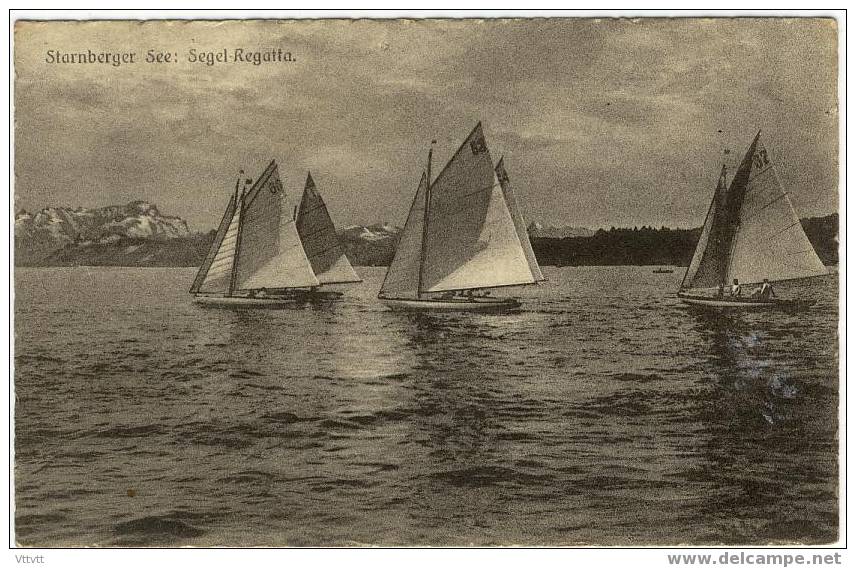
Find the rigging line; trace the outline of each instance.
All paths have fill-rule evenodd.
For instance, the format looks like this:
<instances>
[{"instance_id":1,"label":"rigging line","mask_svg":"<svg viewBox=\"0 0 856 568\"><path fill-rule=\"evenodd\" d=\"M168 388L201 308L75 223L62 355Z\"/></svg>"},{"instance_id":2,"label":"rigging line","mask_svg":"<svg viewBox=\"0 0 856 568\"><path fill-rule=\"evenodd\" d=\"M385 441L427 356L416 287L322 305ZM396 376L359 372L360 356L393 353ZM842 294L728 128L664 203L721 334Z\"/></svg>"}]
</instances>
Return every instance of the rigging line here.
<instances>
[{"instance_id":1,"label":"rigging line","mask_svg":"<svg viewBox=\"0 0 856 568\"><path fill-rule=\"evenodd\" d=\"M770 239L779 235L800 224L799 219L797 221L780 230L777 232L762 237L766 240Z\"/></svg>"},{"instance_id":2,"label":"rigging line","mask_svg":"<svg viewBox=\"0 0 856 568\"><path fill-rule=\"evenodd\" d=\"M747 184L753 181L773 169L773 167L771 163L767 168L757 173L753 176L748 179Z\"/></svg>"},{"instance_id":3,"label":"rigging line","mask_svg":"<svg viewBox=\"0 0 856 568\"><path fill-rule=\"evenodd\" d=\"M787 256L795 256L812 252L816 254L816 252L813 247L812 249L807 249L795 252L784 251Z\"/></svg>"}]
</instances>

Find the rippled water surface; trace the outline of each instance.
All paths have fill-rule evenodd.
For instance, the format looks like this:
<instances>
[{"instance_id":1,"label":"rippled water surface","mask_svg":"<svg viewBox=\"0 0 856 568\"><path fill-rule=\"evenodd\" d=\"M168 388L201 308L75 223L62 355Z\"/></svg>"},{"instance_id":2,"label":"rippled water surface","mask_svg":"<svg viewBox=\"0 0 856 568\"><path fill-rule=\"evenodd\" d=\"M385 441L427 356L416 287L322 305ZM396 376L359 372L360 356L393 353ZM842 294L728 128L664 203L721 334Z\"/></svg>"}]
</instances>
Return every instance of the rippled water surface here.
<instances>
[{"instance_id":1,"label":"rippled water surface","mask_svg":"<svg viewBox=\"0 0 856 568\"><path fill-rule=\"evenodd\" d=\"M751 312L718 318L682 306L673 296L683 272L652 274L651 267L546 268L547 284L522 292L525 311L510 315L413 315L388 311L374 299L384 269L360 268L366 282L348 289L342 302L320 307L271 311L212 310L193 306L187 293L194 269L80 268L16 270L15 468L16 538L23 545L177 546L181 545L518 544L626 544L828 542L838 538L836 278L817 279L796 292L817 296L820 302L807 312Z\"/></svg>"}]
</instances>

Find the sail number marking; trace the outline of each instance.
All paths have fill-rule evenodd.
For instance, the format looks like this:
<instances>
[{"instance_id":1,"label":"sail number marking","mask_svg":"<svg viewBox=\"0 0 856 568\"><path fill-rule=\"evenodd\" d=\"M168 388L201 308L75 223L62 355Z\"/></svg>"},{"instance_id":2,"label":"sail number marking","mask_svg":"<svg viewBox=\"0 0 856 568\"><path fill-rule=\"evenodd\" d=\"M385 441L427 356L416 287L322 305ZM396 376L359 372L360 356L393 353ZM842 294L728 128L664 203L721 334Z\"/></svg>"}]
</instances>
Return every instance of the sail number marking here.
<instances>
[{"instance_id":1,"label":"sail number marking","mask_svg":"<svg viewBox=\"0 0 856 568\"><path fill-rule=\"evenodd\" d=\"M762 149L753 155L754 164L756 168L760 169L764 167L770 163L770 162L765 149Z\"/></svg>"}]
</instances>

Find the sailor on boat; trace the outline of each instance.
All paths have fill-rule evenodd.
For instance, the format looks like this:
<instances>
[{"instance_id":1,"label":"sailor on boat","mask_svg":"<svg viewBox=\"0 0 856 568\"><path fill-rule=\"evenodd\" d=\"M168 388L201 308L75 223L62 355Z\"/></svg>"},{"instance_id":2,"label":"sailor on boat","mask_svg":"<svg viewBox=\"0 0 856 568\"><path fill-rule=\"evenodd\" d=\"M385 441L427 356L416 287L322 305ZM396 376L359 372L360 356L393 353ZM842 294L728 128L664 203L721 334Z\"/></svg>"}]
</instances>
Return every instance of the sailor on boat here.
<instances>
[{"instance_id":1,"label":"sailor on boat","mask_svg":"<svg viewBox=\"0 0 856 568\"><path fill-rule=\"evenodd\" d=\"M727 178L727 168L723 165L695 250L678 293L683 302L691 305L715 308L768 308L776 306L790 308L811 305L811 300L782 299L775 296L769 282L820 277L829 274L805 232L776 171L770 154L761 140L759 131L750 144L729 184ZM743 297L740 282L758 283L763 279L764 285ZM727 283L731 283L729 296L722 294Z\"/></svg>"},{"instance_id":2,"label":"sailor on boat","mask_svg":"<svg viewBox=\"0 0 856 568\"><path fill-rule=\"evenodd\" d=\"M755 298L759 298L765 300L769 300L776 296L772 286L766 278L763 281L761 286L753 292L752 297Z\"/></svg>"},{"instance_id":3,"label":"sailor on boat","mask_svg":"<svg viewBox=\"0 0 856 568\"><path fill-rule=\"evenodd\" d=\"M742 292L742 289L737 278L734 278L731 287L731 296L734 297L740 297Z\"/></svg>"}]
</instances>

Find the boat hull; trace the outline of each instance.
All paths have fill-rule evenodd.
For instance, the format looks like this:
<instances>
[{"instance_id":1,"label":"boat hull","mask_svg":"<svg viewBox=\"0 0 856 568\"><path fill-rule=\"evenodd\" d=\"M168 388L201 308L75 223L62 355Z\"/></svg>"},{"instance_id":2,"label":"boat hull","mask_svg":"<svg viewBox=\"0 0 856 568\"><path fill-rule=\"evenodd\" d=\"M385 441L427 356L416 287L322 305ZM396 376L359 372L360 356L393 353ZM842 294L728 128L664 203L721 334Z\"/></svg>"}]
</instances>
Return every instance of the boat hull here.
<instances>
[{"instance_id":1,"label":"boat hull","mask_svg":"<svg viewBox=\"0 0 856 568\"><path fill-rule=\"evenodd\" d=\"M513 311L519 309L521 305L518 300L511 298L495 298L429 299L422 300L408 299L379 298L386 306L394 310L420 311L473 312L491 313Z\"/></svg>"},{"instance_id":2,"label":"boat hull","mask_svg":"<svg viewBox=\"0 0 856 568\"><path fill-rule=\"evenodd\" d=\"M280 309L315 303L326 302L338 299L344 294L340 292L327 291L323 292L300 291L294 293L260 298L256 297L233 296L231 297L198 295L194 297L193 302L201 307L235 309Z\"/></svg>"},{"instance_id":3,"label":"boat hull","mask_svg":"<svg viewBox=\"0 0 856 568\"><path fill-rule=\"evenodd\" d=\"M810 307L813 303L812 301L790 300L773 299L769 300L746 298L720 298L700 296L683 295L679 294L678 297L686 304L708 308L721 309L760 309L783 308L799 308Z\"/></svg>"}]
</instances>

